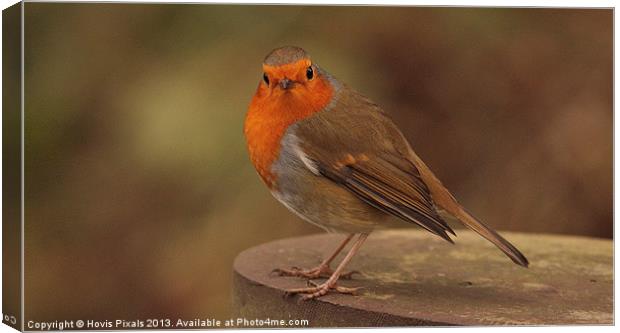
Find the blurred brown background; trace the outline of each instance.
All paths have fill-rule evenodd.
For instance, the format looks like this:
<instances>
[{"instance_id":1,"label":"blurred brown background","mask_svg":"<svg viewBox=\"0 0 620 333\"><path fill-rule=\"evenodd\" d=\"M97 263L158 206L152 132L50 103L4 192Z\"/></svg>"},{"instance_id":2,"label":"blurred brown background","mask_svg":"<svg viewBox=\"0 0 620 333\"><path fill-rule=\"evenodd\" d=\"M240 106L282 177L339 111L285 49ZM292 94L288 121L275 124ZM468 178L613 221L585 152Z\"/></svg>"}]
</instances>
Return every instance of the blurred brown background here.
<instances>
[{"instance_id":1,"label":"blurred brown background","mask_svg":"<svg viewBox=\"0 0 620 333\"><path fill-rule=\"evenodd\" d=\"M259 180L247 158L242 128L246 107L260 79L262 57L273 48L287 44L305 47L325 69L381 104L394 117L419 154L470 211L496 229L612 237L612 10L249 6L27 3L25 8L26 212L26 320L228 317L232 260L242 249L274 239L318 232L278 204Z\"/></svg>"}]
</instances>

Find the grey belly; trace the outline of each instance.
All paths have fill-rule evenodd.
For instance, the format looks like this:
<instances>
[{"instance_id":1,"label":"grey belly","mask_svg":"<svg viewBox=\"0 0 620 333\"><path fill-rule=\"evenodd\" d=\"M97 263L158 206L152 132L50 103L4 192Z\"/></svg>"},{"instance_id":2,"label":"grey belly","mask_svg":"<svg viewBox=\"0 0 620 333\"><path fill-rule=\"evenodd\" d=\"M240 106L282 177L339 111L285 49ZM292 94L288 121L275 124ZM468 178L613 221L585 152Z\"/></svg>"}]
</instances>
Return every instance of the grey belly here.
<instances>
[{"instance_id":1,"label":"grey belly","mask_svg":"<svg viewBox=\"0 0 620 333\"><path fill-rule=\"evenodd\" d=\"M276 199L305 220L330 232L341 232L354 233L369 232L376 228L381 226L388 217L388 215L367 204L346 189L323 177L315 175L301 163L289 163L285 174L277 174L277 187L271 192Z\"/></svg>"}]
</instances>

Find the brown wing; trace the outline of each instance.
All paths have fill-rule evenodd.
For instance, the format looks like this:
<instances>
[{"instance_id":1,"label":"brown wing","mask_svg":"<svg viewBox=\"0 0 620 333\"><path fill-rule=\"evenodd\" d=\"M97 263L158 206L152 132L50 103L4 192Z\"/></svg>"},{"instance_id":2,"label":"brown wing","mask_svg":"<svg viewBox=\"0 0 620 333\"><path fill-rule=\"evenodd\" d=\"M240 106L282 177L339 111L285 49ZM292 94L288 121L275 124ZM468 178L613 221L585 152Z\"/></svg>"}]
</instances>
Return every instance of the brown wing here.
<instances>
[{"instance_id":1,"label":"brown wing","mask_svg":"<svg viewBox=\"0 0 620 333\"><path fill-rule=\"evenodd\" d=\"M421 179L414 166L408 162L410 168L402 168L379 157L360 153L357 158L351 154L344 154L342 159L331 166L314 159L315 164L321 174L329 179L342 185L371 206L409 222L414 223L452 243L452 241L446 232L455 233L438 214L427 187Z\"/></svg>"},{"instance_id":2,"label":"brown wing","mask_svg":"<svg viewBox=\"0 0 620 333\"><path fill-rule=\"evenodd\" d=\"M311 167L324 177L342 185L371 206L409 222L417 224L429 231L451 242L447 232L454 233L438 214L428 188L420 176L419 171L408 157L409 148L408 144L394 123L383 113L381 109L365 97L356 92L345 87L344 92L339 95L333 109L317 113L312 117L299 123L294 132L302 158L311 161Z\"/></svg>"},{"instance_id":3,"label":"brown wing","mask_svg":"<svg viewBox=\"0 0 620 333\"><path fill-rule=\"evenodd\" d=\"M299 124L295 133L299 140L299 148L320 174L329 179L342 185L367 203L383 211L419 225L433 233L451 241L446 232L454 233L446 223L439 217L435 207L440 207L458 219L462 223L493 243L517 264L527 267L529 262L520 251L501 236L465 211L411 148L396 126L382 111L379 107L362 95L344 86L331 109L320 112Z\"/></svg>"}]
</instances>

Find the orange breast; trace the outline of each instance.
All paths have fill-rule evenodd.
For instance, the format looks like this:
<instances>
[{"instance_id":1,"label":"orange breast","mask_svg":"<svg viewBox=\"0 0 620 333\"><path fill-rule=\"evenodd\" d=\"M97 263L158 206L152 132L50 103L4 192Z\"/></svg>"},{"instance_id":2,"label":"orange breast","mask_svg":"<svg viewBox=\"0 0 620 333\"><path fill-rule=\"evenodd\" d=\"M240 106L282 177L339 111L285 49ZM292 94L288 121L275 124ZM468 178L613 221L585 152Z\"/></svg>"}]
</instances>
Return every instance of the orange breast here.
<instances>
[{"instance_id":1,"label":"orange breast","mask_svg":"<svg viewBox=\"0 0 620 333\"><path fill-rule=\"evenodd\" d=\"M271 166L278 159L282 137L288 128L295 123L310 116L314 113L323 110L328 104L331 99L333 92L331 85L326 79L317 77L317 82L313 82L312 86L302 86L286 91L281 91L276 88L271 90L261 82L251 102L245 120L244 131L251 160L260 176L270 189L276 187L277 176L272 173Z\"/></svg>"}]
</instances>

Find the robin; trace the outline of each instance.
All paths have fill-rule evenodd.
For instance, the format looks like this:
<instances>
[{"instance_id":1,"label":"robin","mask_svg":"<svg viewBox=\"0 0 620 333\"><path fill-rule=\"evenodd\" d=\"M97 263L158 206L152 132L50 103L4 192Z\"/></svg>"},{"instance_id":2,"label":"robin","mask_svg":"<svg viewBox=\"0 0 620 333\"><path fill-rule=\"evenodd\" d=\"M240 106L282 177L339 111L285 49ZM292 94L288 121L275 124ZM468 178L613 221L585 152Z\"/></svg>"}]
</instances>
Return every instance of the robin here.
<instances>
[{"instance_id":1,"label":"robin","mask_svg":"<svg viewBox=\"0 0 620 333\"><path fill-rule=\"evenodd\" d=\"M337 284L338 278L351 276L343 273L345 267L373 230L384 227L391 216L419 226L451 243L449 234L456 235L442 216L450 215L494 244L518 265L528 267L528 260L520 251L496 232L475 218L462 207L413 150L399 129L378 105L340 81L312 61L308 53L299 47L285 46L272 51L264 58L262 78L252 99L245 119L244 130L251 161L262 179L277 200L305 220L330 232L347 233L346 237L333 253L318 266L311 269L275 269L280 275L304 277L310 279L326 277L326 282L302 288L287 290L291 294L301 294L303 299L318 298L330 292L353 294L360 288L346 288ZM349 252L333 272L330 267L331 262L357 234Z\"/></svg>"}]
</instances>

